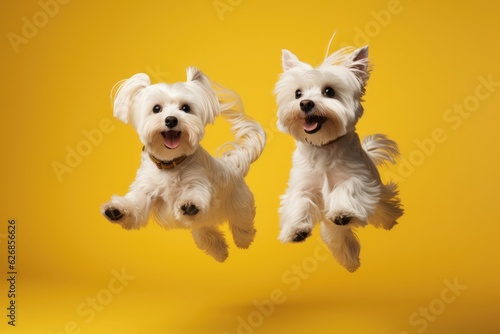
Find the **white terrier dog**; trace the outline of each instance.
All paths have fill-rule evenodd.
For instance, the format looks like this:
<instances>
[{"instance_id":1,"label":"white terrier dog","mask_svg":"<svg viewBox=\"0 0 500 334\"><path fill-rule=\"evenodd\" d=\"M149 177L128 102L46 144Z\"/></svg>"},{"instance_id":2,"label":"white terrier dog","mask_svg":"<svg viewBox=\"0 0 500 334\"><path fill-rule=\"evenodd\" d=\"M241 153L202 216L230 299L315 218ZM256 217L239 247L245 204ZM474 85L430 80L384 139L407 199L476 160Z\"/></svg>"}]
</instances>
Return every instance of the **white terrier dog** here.
<instances>
[{"instance_id":1,"label":"white terrier dog","mask_svg":"<svg viewBox=\"0 0 500 334\"><path fill-rule=\"evenodd\" d=\"M399 153L396 143L379 134L368 136L361 143L354 127L363 113L362 100L370 73L368 58L368 46L358 49L344 48L332 54L317 69L301 61L289 51L283 49L282 64L284 72L275 86L278 108L278 126L280 130L293 136L296 140L297 147L293 155L293 163L287 191L281 198L280 217L281 232L279 238L283 242L301 242L309 236L316 222L321 222L321 236L338 262L353 273L360 265L359 254L360 246L353 229L370 224L390 230L396 223L396 219L403 214L396 185L392 182L384 185L381 181L376 165L392 162Z\"/></svg>"},{"instance_id":2,"label":"white terrier dog","mask_svg":"<svg viewBox=\"0 0 500 334\"><path fill-rule=\"evenodd\" d=\"M191 67L187 69L187 82L150 84L149 76L140 72L122 83L116 94L114 104L114 116L126 123L130 123L138 133L141 141L144 145L141 164L130 190L124 197L113 196L111 201L102 207L102 214L112 222L120 224L124 229L136 229L147 225L151 211L160 225L164 227L190 228L196 245L221 263L228 257L228 247L222 233L217 226L227 220L236 245L241 248L248 248L255 236L254 222L255 210L253 195L244 180L251 163L260 156L265 144L265 132L259 124L245 115L239 96L234 92L223 88L210 80L199 70ZM212 124L219 113L231 123L236 140L229 145L233 148L224 152L220 158L214 158L200 146L207 124Z\"/></svg>"}]
</instances>

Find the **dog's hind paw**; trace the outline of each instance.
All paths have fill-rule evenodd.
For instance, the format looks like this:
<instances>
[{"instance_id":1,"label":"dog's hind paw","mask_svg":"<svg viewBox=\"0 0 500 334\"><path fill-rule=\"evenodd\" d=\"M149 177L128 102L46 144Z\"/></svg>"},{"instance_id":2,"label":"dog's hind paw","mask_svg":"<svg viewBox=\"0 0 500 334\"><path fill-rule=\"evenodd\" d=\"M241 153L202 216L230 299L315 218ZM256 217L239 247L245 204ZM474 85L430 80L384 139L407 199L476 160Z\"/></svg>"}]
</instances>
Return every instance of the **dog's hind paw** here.
<instances>
[{"instance_id":1,"label":"dog's hind paw","mask_svg":"<svg viewBox=\"0 0 500 334\"><path fill-rule=\"evenodd\" d=\"M124 214L118 209L111 207L107 208L106 208L104 212L105 215L110 221L115 222L123 218Z\"/></svg>"},{"instance_id":2,"label":"dog's hind paw","mask_svg":"<svg viewBox=\"0 0 500 334\"><path fill-rule=\"evenodd\" d=\"M181 207L182 212L183 210L183 215L186 215L193 216L197 214L198 214L199 210L197 206L191 203L186 203L188 204L183 204Z\"/></svg>"}]
</instances>

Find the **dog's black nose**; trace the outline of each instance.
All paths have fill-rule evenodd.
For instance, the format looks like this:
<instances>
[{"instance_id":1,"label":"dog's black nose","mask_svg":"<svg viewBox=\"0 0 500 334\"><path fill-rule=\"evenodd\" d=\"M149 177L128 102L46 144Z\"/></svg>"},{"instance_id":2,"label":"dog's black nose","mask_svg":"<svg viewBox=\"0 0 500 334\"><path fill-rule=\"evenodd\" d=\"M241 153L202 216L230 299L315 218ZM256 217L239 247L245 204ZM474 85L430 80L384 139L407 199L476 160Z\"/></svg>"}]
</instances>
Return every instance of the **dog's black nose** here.
<instances>
[{"instance_id":1,"label":"dog's black nose","mask_svg":"<svg viewBox=\"0 0 500 334\"><path fill-rule=\"evenodd\" d=\"M313 101L309 100L305 99L307 100L304 100L300 101L300 108L303 112L307 113L311 111L313 109L315 105Z\"/></svg>"},{"instance_id":2,"label":"dog's black nose","mask_svg":"<svg viewBox=\"0 0 500 334\"><path fill-rule=\"evenodd\" d=\"M172 128L176 126L178 123L178 119L176 117L172 116L169 116L165 118L165 123L168 128Z\"/></svg>"}]
</instances>

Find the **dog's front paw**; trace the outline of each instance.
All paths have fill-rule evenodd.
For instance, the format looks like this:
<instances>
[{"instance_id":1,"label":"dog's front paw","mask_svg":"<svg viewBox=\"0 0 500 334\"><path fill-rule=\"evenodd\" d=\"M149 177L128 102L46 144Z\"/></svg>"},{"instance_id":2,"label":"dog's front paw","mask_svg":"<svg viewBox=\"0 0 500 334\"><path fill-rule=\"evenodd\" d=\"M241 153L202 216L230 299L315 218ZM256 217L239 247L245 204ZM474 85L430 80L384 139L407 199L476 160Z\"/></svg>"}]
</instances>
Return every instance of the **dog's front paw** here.
<instances>
[{"instance_id":1,"label":"dog's front paw","mask_svg":"<svg viewBox=\"0 0 500 334\"><path fill-rule=\"evenodd\" d=\"M332 219L331 219L333 223L340 226L344 226L350 223L352 217L347 215L339 215Z\"/></svg>"},{"instance_id":2,"label":"dog's front paw","mask_svg":"<svg viewBox=\"0 0 500 334\"><path fill-rule=\"evenodd\" d=\"M181 209L183 213L183 215L193 216L199 213L199 208L194 204L190 203L186 203L181 206Z\"/></svg>"},{"instance_id":3,"label":"dog's front paw","mask_svg":"<svg viewBox=\"0 0 500 334\"><path fill-rule=\"evenodd\" d=\"M118 209L111 207L109 207L104 210L104 215L112 222L116 222L123 218L124 214Z\"/></svg>"},{"instance_id":4,"label":"dog's front paw","mask_svg":"<svg viewBox=\"0 0 500 334\"><path fill-rule=\"evenodd\" d=\"M124 206L119 200L115 200L117 201L112 201L104 205L101 209L102 214L106 218L112 223L120 225L123 228L128 230L131 229L136 229L140 227L140 223L137 221L137 217L134 213L130 211L128 207Z\"/></svg>"},{"instance_id":5,"label":"dog's front paw","mask_svg":"<svg viewBox=\"0 0 500 334\"><path fill-rule=\"evenodd\" d=\"M311 236L312 230L313 227L305 223L303 223L291 228L283 228L280 233L279 240L284 243L290 242L297 243L302 242L306 239Z\"/></svg>"},{"instance_id":6,"label":"dog's front paw","mask_svg":"<svg viewBox=\"0 0 500 334\"><path fill-rule=\"evenodd\" d=\"M303 241L310 236L311 232L310 230L299 230L297 231L296 231L294 236L292 240L291 241L295 243L301 242Z\"/></svg>"}]
</instances>

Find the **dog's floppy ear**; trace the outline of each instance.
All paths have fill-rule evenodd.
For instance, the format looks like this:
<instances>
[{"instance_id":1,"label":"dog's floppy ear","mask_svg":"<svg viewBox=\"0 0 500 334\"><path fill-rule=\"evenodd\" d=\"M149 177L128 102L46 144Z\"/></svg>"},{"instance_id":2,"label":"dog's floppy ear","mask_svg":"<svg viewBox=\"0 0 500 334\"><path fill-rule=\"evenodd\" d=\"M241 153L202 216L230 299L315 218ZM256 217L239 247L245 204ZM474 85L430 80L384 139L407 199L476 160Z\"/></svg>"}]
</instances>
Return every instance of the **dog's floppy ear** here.
<instances>
[{"instance_id":1,"label":"dog's floppy ear","mask_svg":"<svg viewBox=\"0 0 500 334\"><path fill-rule=\"evenodd\" d=\"M307 64L300 61L296 55L285 49L283 49L282 52L282 67L285 72L297 66L305 67L307 68L311 68L311 66Z\"/></svg>"},{"instance_id":2,"label":"dog's floppy ear","mask_svg":"<svg viewBox=\"0 0 500 334\"><path fill-rule=\"evenodd\" d=\"M119 82L114 86L119 88L118 89L115 94L114 103L114 116L119 119L123 122L127 124L130 120L130 115L133 105L134 99L139 92L143 89L150 85L150 79L147 74L139 73L134 75L130 78Z\"/></svg>"},{"instance_id":3,"label":"dog's floppy ear","mask_svg":"<svg viewBox=\"0 0 500 334\"><path fill-rule=\"evenodd\" d=\"M348 56L345 60L343 64L351 70L361 80L364 86L370 75L370 71L368 55L368 45L357 49Z\"/></svg>"}]
</instances>

